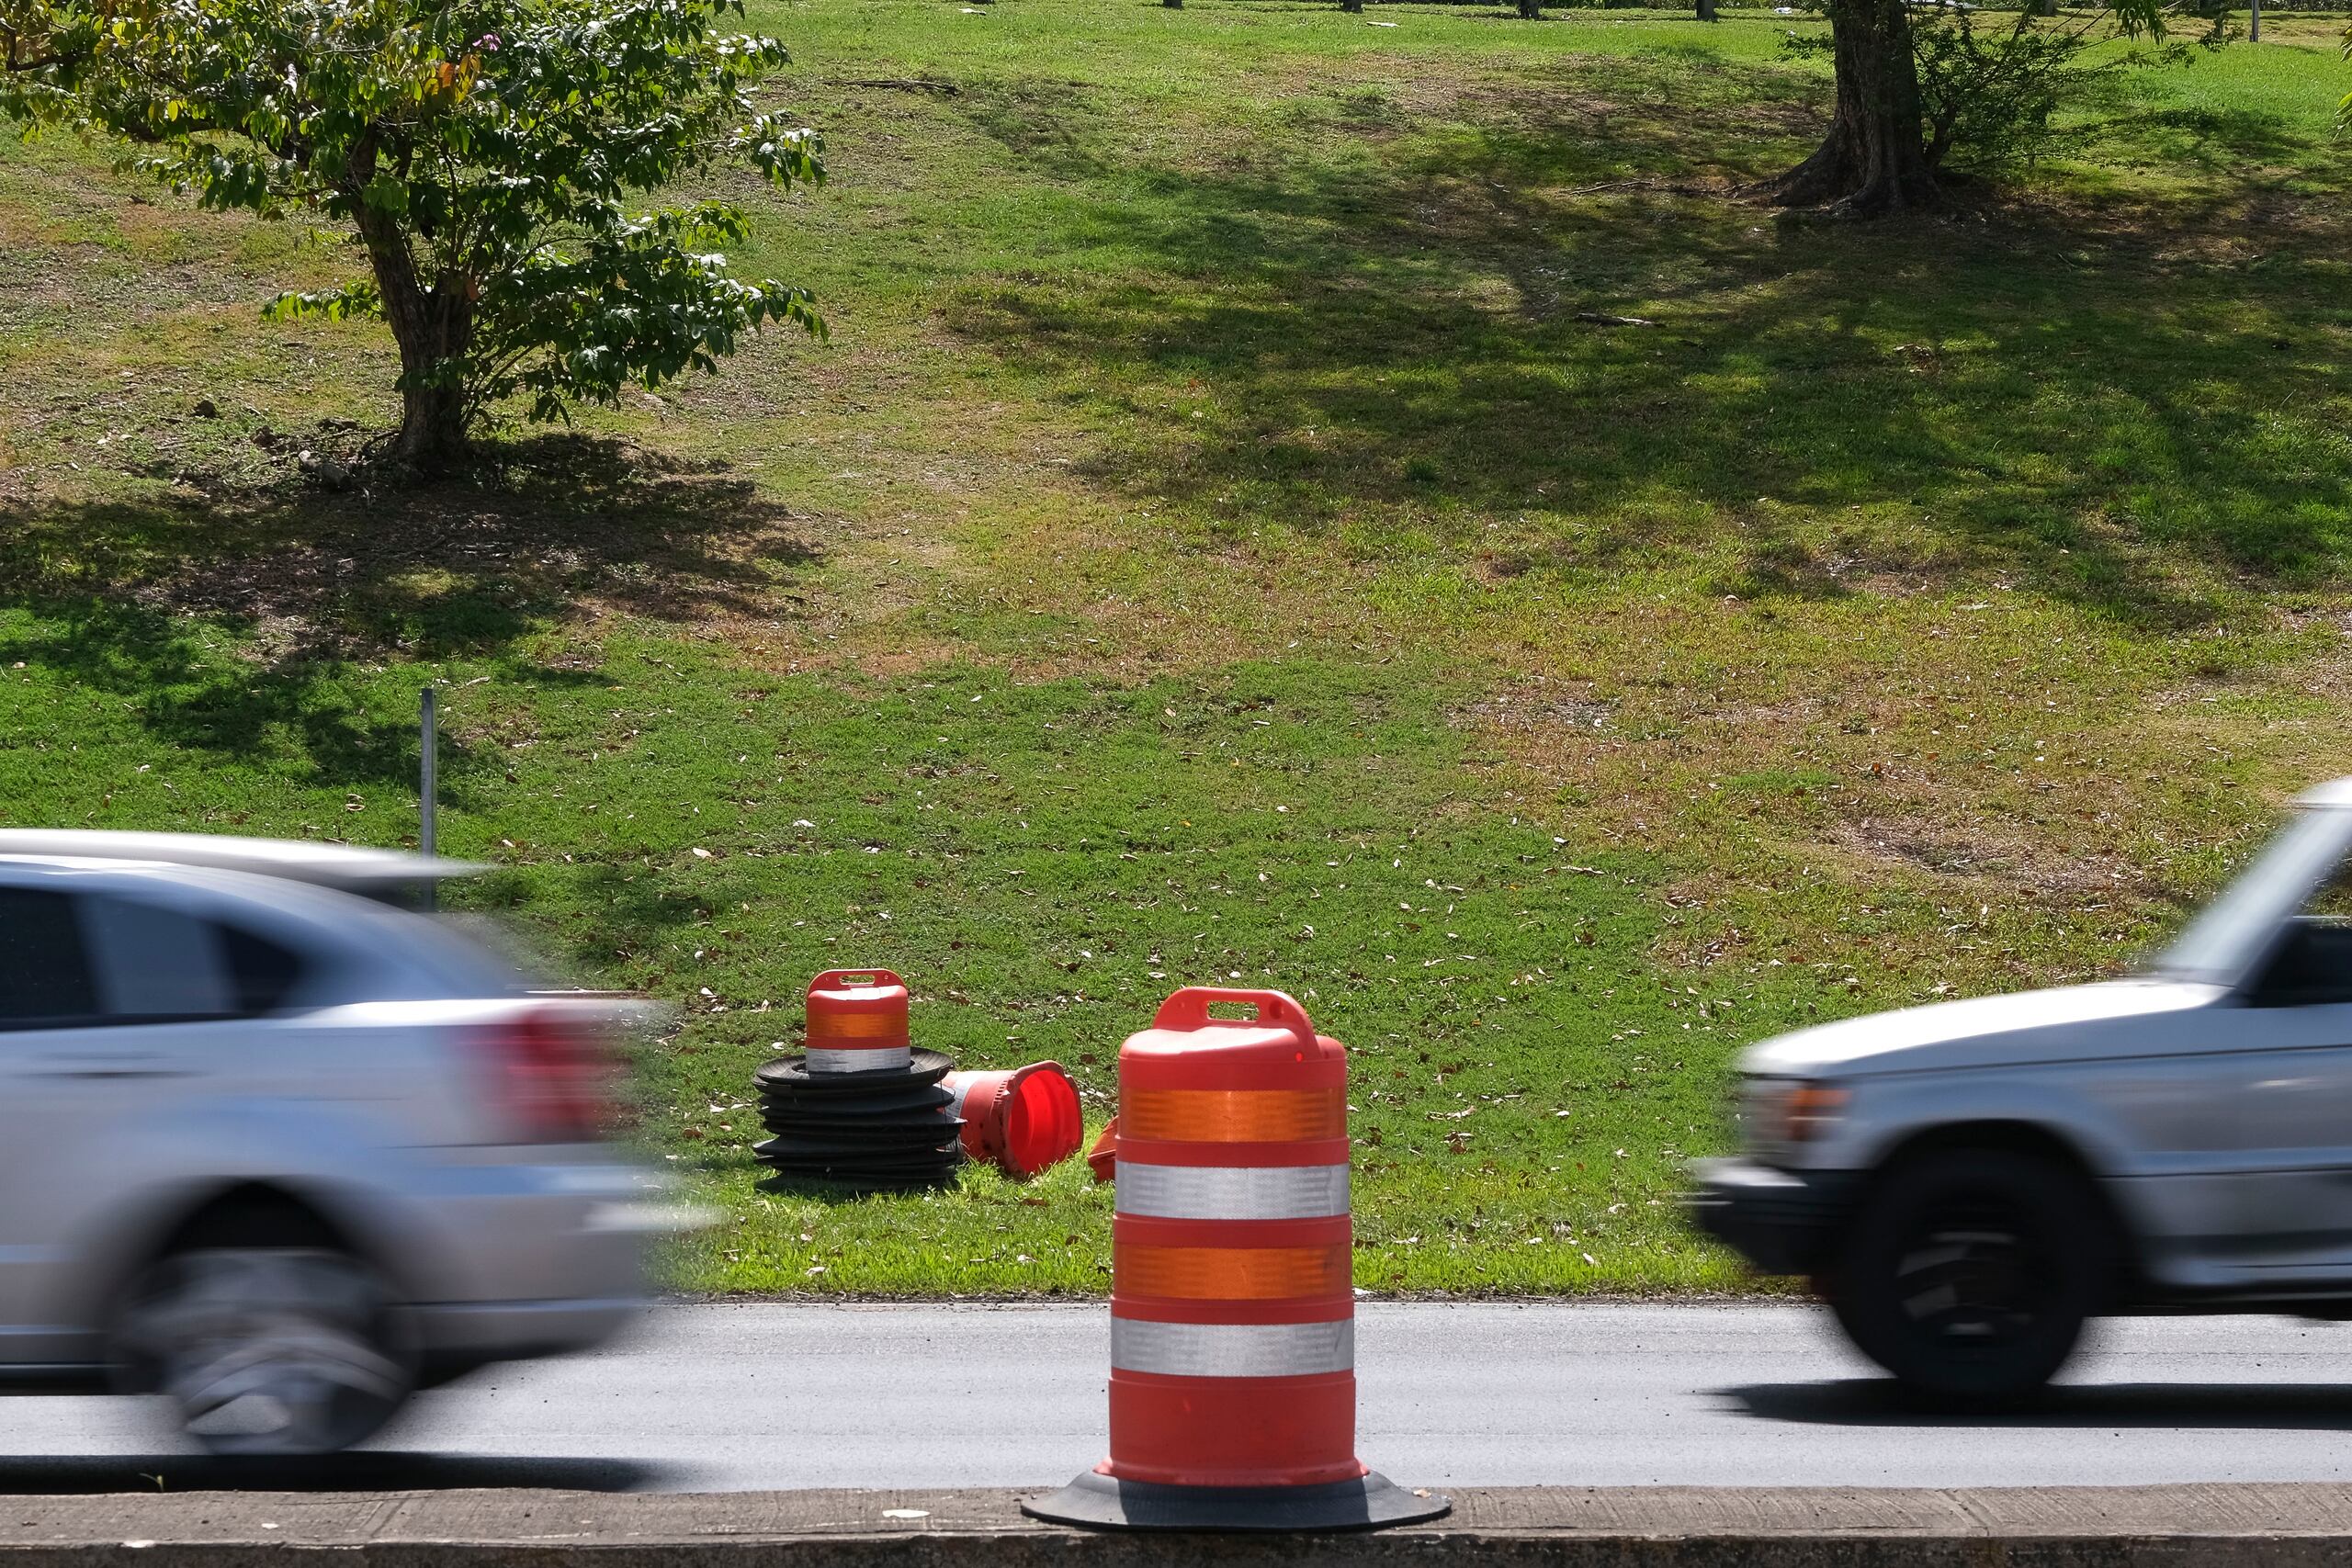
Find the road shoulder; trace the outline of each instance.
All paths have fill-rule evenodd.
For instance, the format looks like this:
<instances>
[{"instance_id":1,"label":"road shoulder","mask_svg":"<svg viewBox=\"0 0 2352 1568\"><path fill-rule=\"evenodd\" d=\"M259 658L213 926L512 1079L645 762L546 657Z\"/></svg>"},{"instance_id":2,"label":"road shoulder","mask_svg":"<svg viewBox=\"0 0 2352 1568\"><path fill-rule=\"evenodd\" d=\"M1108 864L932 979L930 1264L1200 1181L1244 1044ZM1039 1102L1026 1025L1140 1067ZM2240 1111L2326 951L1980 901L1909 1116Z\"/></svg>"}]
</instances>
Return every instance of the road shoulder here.
<instances>
[{"instance_id":1,"label":"road shoulder","mask_svg":"<svg viewBox=\"0 0 2352 1568\"><path fill-rule=\"evenodd\" d=\"M1270 1539L1094 1536L1034 1524L1017 1512L1023 1493L1002 1491L828 1491L673 1495L511 1490L363 1493L226 1492L12 1497L0 1506L0 1551L10 1568L131 1563L146 1568L222 1568L298 1549L340 1551L407 1568L594 1554L606 1567L689 1568L705 1560L757 1558L761 1564L986 1562L996 1568L1036 1562L1476 1562L2046 1563L2341 1562L2352 1540L2352 1486L2331 1483L2209 1483L2158 1487L1929 1489L1786 1488L1462 1488L1450 1518L1376 1536Z\"/></svg>"}]
</instances>

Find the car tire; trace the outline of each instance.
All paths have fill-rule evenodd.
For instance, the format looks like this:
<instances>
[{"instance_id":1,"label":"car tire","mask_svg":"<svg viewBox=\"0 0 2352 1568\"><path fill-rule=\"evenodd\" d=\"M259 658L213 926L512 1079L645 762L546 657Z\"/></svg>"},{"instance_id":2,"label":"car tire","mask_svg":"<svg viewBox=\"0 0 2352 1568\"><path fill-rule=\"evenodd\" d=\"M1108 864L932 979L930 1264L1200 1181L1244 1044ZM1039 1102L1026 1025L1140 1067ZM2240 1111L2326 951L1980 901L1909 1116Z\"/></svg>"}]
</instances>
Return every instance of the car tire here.
<instances>
[{"instance_id":1,"label":"car tire","mask_svg":"<svg viewBox=\"0 0 2352 1568\"><path fill-rule=\"evenodd\" d=\"M2109 1226L2095 1193L2076 1172L2050 1158L2002 1150L1951 1150L1924 1156L1897 1166L1865 1200L1837 1269L1830 1307L1853 1342L1918 1402L1943 1406L1989 1406L2020 1402L2042 1389L2070 1357L2089 1317L2104 1304L2113 1257Z\"/></svg>"},{"instance_id":2,"label":"car tire","mask_svg":"<svg viewBox=\"0 0 2352 1568\"><path fill-rule=\"evenodd\" d=\"M170 1397L187 1433L212 1453L226 1456L293 1457L333 1453L367 1439L388 1422L416 1385L417 1365L408 1316L379 1274L360 1258L329 1247L194 1247L175 1251L141 1274L116 1318L112 1349L125 1386Z\"/></svg>"}]
</instances>

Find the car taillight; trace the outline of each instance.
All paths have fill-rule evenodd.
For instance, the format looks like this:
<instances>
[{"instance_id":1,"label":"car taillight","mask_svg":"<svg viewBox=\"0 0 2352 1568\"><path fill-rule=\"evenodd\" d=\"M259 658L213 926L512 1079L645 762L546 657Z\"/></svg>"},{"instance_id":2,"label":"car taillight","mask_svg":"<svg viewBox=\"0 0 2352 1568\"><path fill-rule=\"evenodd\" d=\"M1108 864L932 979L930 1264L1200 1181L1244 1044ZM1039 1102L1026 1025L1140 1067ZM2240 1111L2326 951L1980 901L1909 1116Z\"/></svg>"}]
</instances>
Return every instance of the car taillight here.
<instances>
[{"instance_id":1,"label":"car taillight","mask_svg":"<svg viewBox=\"0 0 2352 1568\"><path fill-rule=\"evenodd\" d=\"M546 1010L537 1010L471 1031L490 1069L492 1098L523 1142L573 1142L597 1139L612 1112L612 1089L616 1065L602 1036L590 1021Z\"/></svg>"}]
</instances>

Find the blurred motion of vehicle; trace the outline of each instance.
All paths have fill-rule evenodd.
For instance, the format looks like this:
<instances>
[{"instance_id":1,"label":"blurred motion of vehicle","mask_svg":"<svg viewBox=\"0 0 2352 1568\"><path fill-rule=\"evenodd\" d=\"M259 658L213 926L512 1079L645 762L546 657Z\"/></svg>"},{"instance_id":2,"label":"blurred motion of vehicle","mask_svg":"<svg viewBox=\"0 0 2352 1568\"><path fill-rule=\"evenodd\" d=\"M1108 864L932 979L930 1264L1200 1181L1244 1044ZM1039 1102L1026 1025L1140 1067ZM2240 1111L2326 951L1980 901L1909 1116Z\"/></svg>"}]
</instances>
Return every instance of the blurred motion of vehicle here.
<instances>
[{"instance_id":1,"label":"blurred motion of vehicle","mask_svg":"<svg viewBox=\"0 0 2352 1568\"><path fill-rule=\"evenodd\" d=\"M1857 1346L1913 1391L1943 1401L1997 1402L2027 1395L2057 1373L2092 1314L2270 1311L2352 1319L2352 778L2312 790L2282 833L2142 977L1912 1009L1804 1030L1753 1046L1743 1058L1739 1116L1746 1157L1700 1164L1693 1217L1767 1273L1808 1275Z\"/></svg>"},{"instance_id":2,"label":"blurred motion of vehicle","mask_svg":"<svg viewBox=\"0 0 2352 1568\"><path fill-rule=\"evenodd\" d=\"M472 869L456 863L344 846L166 834L0 830L0 1379L169 1394L192 1435L217 1452L326 1452L366 1438L415 1390L490 1362L589 1347L621 1326L643 1294L640 1255L648 1235L672 1226L657 1179L605 1145L616 1003L539 992L488 946L413 908L435 880Z\"/></svg>"}]
</instances>

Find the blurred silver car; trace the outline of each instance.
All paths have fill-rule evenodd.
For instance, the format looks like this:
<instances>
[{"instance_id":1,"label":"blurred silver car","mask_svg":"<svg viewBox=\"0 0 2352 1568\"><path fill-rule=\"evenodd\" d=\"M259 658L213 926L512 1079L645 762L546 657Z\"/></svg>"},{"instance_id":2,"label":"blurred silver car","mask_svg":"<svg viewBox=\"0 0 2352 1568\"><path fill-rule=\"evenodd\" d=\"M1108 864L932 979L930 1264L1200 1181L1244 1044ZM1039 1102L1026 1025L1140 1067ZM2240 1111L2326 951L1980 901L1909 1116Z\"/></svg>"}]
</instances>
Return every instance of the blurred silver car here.
<instances>
[{"instance_id":1,"label":"blurred silver car","mask_svg":"<svg viewBox=\"0 0 2352 1568\"><path fill-rule=\"evenodd\" d=\"M217 1452L322 1453L364 1439L414 1390L492 1361L587 1348L612 1334L639 1303L645 1238L676 1223L653 1178L605 1145L612 1004L534 991L489 945L404 905L461 865L389 852L184 835L0 831L0 1379L168 1394L192 1434Z\"/></svg>"},{"instance_id":2,"label":"blurred silver car","mask_svg":"<svg viewBox=\"0 0 2352 1568\"><path fill-rule=\"evenodd\" d=\"M1768 1272L1808 1275L1858 1346L1915 1391L1950 1401L2009 1400L2041 1386L2064 1364L2087 1317L2098 1314L2277 1311L2352 1319L2352 778L2311 791L2277 840L2141 977L1913 1009L1811 1028L1753 1046L1741 1062L1743 1158L1702 1163L1692 1204L1699 1223Z\"/></svg>"}]
</instances>

